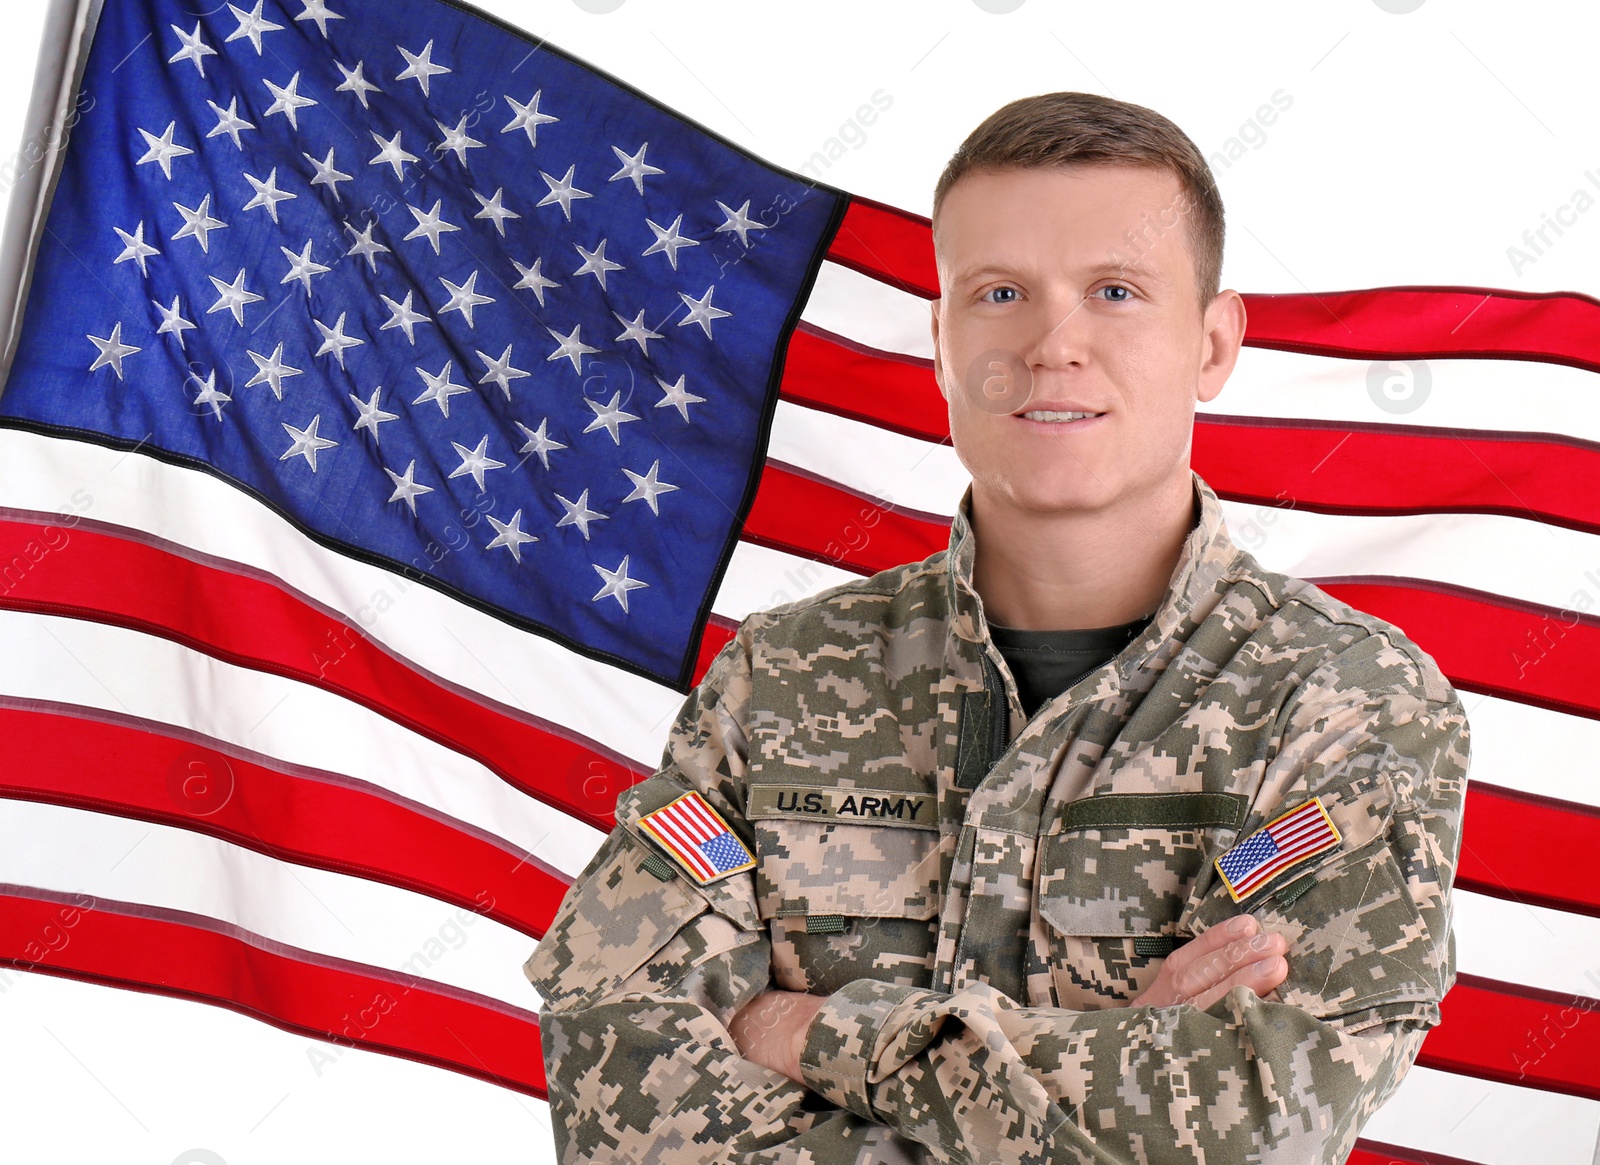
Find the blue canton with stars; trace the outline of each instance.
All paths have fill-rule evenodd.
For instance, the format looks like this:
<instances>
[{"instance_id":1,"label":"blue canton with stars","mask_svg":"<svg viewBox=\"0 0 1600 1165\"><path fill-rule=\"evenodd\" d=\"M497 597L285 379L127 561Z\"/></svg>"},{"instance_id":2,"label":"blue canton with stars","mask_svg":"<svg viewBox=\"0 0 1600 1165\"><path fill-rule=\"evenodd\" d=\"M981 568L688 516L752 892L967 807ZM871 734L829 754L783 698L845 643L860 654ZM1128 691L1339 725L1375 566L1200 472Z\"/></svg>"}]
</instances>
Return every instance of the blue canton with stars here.
<instances>
[{"instance_id":1,"label":"blue canton with stars","mask_svg":"<svg viewBox=\"0 0 1600 1165\"><path fill-rule=\"evenodd\" d=\"M0 408L0 423L103 442L211 471L251 492L325 545L408 574L530 630L681 688L688 683L705 617L758 479L786 343L844 205L840 194L764 164L598 72L470 11L436 0L263 0L196 11L168 0L107 3L93 37L72 136L42 236L20 342Z\"/></svg>"},{"instance_id":2,"label":"blue canton with stars","mask_svg":"<svg viewBox=\"0 0 1600 1165\"><path fill-rule=\"evenodd\" d=\"M730 833L724 833L699 844L700 851L718 873L724 872L747 863L750 859L750 854L740 842Z\"/></svg>"},{"instance_id":3,"label":"blue canton with stars","mask_svg":"<svg viewBox=\"0 0 1600 1165\"><path fill-rule=\"evenodd\" d=\"M1279 853L1279 848L1272 836L1266 830L1262 830L1227 852L1219 860L1219 864L1230 880L1236 885Z\"/></svg>"}]
</instances>

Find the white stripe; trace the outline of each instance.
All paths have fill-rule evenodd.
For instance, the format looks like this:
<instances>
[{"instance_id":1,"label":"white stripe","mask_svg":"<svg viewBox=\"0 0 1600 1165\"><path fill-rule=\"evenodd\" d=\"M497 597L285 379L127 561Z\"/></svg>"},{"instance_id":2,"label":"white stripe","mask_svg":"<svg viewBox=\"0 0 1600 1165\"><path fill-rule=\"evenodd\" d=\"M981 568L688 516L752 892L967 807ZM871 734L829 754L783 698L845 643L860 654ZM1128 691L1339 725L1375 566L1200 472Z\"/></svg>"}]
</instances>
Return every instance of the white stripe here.
<instances>
[{"instance_id":1,"label":"white stripe","mask_svg":"<svg viewBox=\"0 0 1600 1165\"><path fill-rule=\"evenodd\" d=\"M0 835L8 839L0 851L0 882L185 911L239 926L255 934L312 952L432 980L483 994L521 1008L536 1011L539 998L520 970L535 940L491 919L407 890L283 861L194 832L77 809L0 799Z\"/></svg>"},{"instance_id":2,"label":"white stripe","mask_svg":"<svg viewBox=\"0 0 1600 1165\"><path fill-rule=\"evenodd\" d=\"M879 350L933 359L930 301L889 286L872 277L828 260L821 265L811 294L800 315L805 322Z\"/></svg>"},{"instance_id":3,"label":"white stripe","mask_svg":"<svg viewBox=\"0 0 1600 1165\"><path fill-rule=\"evenodd\" d=\"M1600 1102L1417 1067L1413 1067L1387 1102L1371 1118L1361 1132L1366 1138L1456 1157L1484 1165L1591 1165L1600 1126Z\"/></svg>"},{"instance_id":4,"label":"white stripe","mask_svg":"<svg viewBox=\"0 0 1600 1165\"><path fill-rule=\"evenodd\" d=\"M733 555L713 605L714 613L736 621L749 614L798 600L834 586L860 580L861 575L818 561L748 543L741 543Z\"/></svg>"},{"instance_id":5,"label":"white stripe","mask_svg":"<svg viewBox=\"0 0 1600 1165\"><path fill-rule=\"evenodd\" d=\"M481 765L359 705L312 686L229 664L152 635L66 618L0 610L0 695L77 705L174 725L286 762L338 773L393 793L506 840L508 848L527 850L571 877L580 872L604 838L598 830L516 790Z\"/></svg>"},{"instance_id":6,"label":"white stripe","mask_svg":"<svg viewBox=\"0 0 1600 1165\"><path fill-rule=\"evenodd\" d=\"M1600 918L1529 905L1459 889L1452 891L1453 919L1459 971L1561 993L1600 998L1600 965L1595 958L1600 949ZM1478 822L1480 828L1493 829L1493 822Z\"/></svg>"},{"instance_id":7,"label":"white stripe","mask_svg":"<svg viewBox=\"0 0 1600 1165\"><path fill-rule=\"evenodd\" d=\"M1384 363L1284 352L1246 346L1228 382L1216 398L1197 407L1202 414L1360 422L1561 435L1600 442L1600 394L1595 373L1563 365L1530 361L1485 359L1436 359L1425 361L1430 384L1425 399L1409 413L1387 411L1368 392L1369 375L1376 363L1378 379L1400 373Z\"/></svg>"},{"instance_id":8,"label":"white stripe","mask_svg":"<svg viewBox=\"0 0 1600 1165\"><path fill-rule=\"evenodd\" d=\"M1579 759L1600 756L1600 720L1552 711L1464 689L1460 692L1470 731L1470 779L1524 792L1600 807L1600 787L1591 764Z\"/></svg>"},{"instance_id":9,"label":"white stripe","mask_svg":"<svg viewBox=\"0 0 1600 1165\"><path fill-rule=\"evenodd\" d=\"M867 423L781 400L775 413L769 450L770 458L806 470L895 506L948 517L953 515L970 477L951 446L898 434Z\"/></svg>"}]
</instances>

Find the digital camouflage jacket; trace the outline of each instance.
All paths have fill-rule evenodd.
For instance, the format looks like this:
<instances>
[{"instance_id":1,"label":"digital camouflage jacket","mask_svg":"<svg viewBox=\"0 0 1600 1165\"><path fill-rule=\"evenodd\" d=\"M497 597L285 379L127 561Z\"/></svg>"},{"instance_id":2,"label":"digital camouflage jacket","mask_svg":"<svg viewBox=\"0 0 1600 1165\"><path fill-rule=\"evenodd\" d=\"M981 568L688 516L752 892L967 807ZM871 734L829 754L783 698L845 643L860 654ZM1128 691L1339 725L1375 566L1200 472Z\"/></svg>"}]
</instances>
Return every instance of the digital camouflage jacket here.
<instances>
[{"instance_id":1,"label":"digital camouflage jacket","mask_svg":"<svg viewBox=\"0 0 1600 1165\"><path fill-rule=\"evenodd\" d=\"M1408 1071L1455 975L1450 903L1469 758L1469 729L1460 700L1431 657L1396 628L1259 563L1230 540L1215 492L1192 474L1199 512L1154 620L1113 659L1026 719L971 582L974 548L967 493L943 552L747 618L680 711L658 772L618 797L616 827L571 888L524 971L543 997L542 1040L560 1162L870 1163L1342 1163L1363 1123ZM1175 946L1245 910L1288 939L1289 980L1265 999L1240 986L1212 1006L1131 1007ZM826 995L801 1056L805 1087L741 1057L726 1025L741 1006L769 987ZM691 790L703 796L756 858L756 867L701 882L638 822ZM1316 799L1314 828L1338 839L1296 861L1291 837L1275 874L1264 826Z\"/></svg>"}]
</instances>

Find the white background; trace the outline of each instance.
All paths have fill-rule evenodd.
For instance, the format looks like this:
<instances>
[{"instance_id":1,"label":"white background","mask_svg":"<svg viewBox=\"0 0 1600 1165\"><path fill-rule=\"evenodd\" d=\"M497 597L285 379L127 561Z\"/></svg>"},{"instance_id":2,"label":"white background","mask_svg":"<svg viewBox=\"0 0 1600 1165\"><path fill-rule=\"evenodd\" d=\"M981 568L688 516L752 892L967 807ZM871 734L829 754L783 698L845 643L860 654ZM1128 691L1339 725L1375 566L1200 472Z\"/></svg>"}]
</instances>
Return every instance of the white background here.
<instances>
[{"instance_id":1,"label":"white background","mask_svg":"<svg viewBox=\"0 0 1600 1165\"><path fill-rule=\"evenodd\" d=\"M1000 15L967 0L778 4L627 0L612 14L593 14L566 0L495 0L484 7L623 79L778 165L799 169L881 88L893 103L820 177L835 186L925 214L939 170L963 136L994 108L1020 95L1059 89L1084 89L1151 106L1175 120L1211 156L1236 136L1254 141L1232 164L1212 163L1229 212L1224 285L1250 292L1324 291L1411 283L1600 292L1600 213L1583 213L1550 251L1517 272L1506 251L1565 203L1600 165L1593 55L1600 38L1600 10L1576 2L1515 11L1502 4L1427 1L1406 15L1360 0L1283 12L1278 5L1054 4L1033 0ZM352 1050L315 1072L308 1040L219 1009L31 975L10 975L0 991L0 1103L6 1159L37 1162L304 1162L554 1160L543 1104L448 1072ZM20 143L45 6L40 0L8 0L0 72L0 160ZM1496 1164L1540 1160L1541 1127L1489 1127L1473 1118L1478 1082L1444 1078L1438 1094L1465 1114L1441 1150ZM1279 89L1293 101L1270 127L1249 124Z\"/></svg>"}]
</instances>

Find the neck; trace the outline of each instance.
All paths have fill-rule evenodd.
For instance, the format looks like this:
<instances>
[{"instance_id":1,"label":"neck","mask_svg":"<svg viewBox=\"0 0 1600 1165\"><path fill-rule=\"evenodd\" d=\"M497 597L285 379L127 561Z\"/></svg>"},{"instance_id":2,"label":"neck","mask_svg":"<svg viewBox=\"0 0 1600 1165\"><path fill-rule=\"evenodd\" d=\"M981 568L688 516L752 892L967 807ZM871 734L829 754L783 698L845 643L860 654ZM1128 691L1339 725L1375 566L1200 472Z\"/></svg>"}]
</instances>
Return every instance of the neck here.
<instances>
[{"instance_id":1,"label":"neck","mask_svg":"<svg viewBox=\"0 0 1600 1165\"><path fill-rule=\"evenodd\" d=\"M1030 630L1072 630L1115 626L1143 618L1159 607L1195 520L1198 507L1187 466L1182 474L1146 496L1121 498L1098 510L1051 512L1019 507L1010 499L973 486L970 518L975 539L973 586L982 599L986 618L999 625Z\"/></svg>"}]
</instances>

